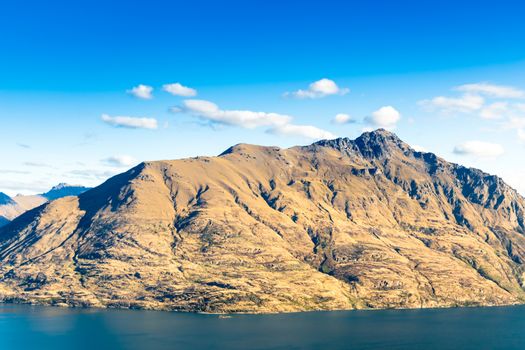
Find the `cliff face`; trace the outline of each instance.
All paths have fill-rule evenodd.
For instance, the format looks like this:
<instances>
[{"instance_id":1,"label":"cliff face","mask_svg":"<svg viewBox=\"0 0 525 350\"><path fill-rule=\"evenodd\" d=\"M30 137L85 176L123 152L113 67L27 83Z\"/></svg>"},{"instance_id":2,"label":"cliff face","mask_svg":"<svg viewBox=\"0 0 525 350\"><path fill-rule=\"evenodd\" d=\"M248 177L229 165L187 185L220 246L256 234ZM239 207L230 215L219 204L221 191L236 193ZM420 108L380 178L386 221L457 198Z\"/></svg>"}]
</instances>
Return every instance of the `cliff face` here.
<instances>
[{"instance_id":1,"label":"cliff face","mask_svg":"<svg viewBox=\"0 0 525 350\"><path fill-rule=\"evenodd\" d=\"M345 138L318 142L310 146L285 149L247 145L236 145L219 156L144 163L79 196L59 199L26 213L0 230L0 295L4 301L27 301L51 304L148 308L174 310L220 312L270 312L364 308L423 307L512 304L524 301L523 264L525 260L525 200L497 177L449 163L430 153L416 152L391 133L379 129L353 140Z\"/></svg>"}]
</instances>

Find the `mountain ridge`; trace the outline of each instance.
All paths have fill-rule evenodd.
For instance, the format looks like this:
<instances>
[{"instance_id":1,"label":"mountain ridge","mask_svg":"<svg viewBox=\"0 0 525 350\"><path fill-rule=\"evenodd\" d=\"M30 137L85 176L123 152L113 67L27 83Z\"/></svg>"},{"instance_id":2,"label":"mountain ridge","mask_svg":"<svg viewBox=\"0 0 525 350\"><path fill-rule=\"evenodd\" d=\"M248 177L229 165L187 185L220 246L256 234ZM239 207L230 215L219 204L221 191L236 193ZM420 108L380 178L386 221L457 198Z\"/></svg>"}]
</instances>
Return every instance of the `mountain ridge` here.
<instances>
[{"instance_id":1,"label":"mountain ridge","mask_svg":"<svg viewBox=\"0 0 525 350\"><path fill-rule=\"evenodd\" d=\"M90 189L91 188L80 185L72 185L65 183L61 183L53 187L47 192L40 194L49 200L52 200L67 196L74 195L72 196L78 195Z\"/></svg>"},{"instance_id":2,"label":"mountain ridge","mask_svg":"<svg viewBox=\"0 0 525 350\"><path fill-rule=\"evenodd\" d=\"M25 212L41 205L48 201L71 195L77 195L84 192L90 188L78 185L69 185L65 183L60 183L44 193L33 195L23 195L19 194L14 197L10 197L5 194L0 192L0 227L6 225L11 221Z\"/></svg>"},{"instance_id":3,"label":"mountain ridge","mask_svg":"<svg viewBox=\"0 0 525 350\"><path fill-rule=\"evenodd\" d=\"M9 196L4 193L0 192L0 205L6 205L15 204L15 203L10 196Z\"/></svg>"},{"instance_id":4,"label":"mountain ridge","mask_svg":"<svg viewBox=\"0 0 525 350\"><path fill-rule=\"evenodd\" d=\"M525 250L523 216L525 205L523 197L497 177L448 162L432 154L414 151L394 134L384 130L364 134L355 140L343 138L285 149L242 144L232 146L217 157L200 157L169 161L145 162L76 197L59 198L25 214L0 230L0 298L4 300L75 306L121 307L204 312L277 312L366 308L400 308L514 304L523 302L525 295L523 286Z\"/></svg>"}]
</instances>

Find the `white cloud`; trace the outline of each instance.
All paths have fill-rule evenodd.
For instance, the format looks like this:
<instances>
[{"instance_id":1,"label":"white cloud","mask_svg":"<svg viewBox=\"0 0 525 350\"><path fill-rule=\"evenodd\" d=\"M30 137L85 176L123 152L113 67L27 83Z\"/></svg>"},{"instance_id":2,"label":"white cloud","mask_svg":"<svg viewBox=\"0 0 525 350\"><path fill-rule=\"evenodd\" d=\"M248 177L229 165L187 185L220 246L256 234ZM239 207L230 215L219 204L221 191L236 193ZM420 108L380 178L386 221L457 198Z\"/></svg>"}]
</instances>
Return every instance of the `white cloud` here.
<instances>
[{"instance_id":1,"label":"white cloud","mask_svg":"<svg viewBox=\"0 0 525 350\"><path fill-rule=\"evenodd\" d=\"M447 114L456 112L467 113L479 110L483 107L485 101L483 97L476 95L466 94L458 98L454 98L450 97L440 96L427 100L420 101L420 105L421 105L431 110L438 110L442 112Z\"/></svg>"},{"instance_id":2,"label":"white cloud","mask_svg":"<svg viewBox=\"0 0 525 350\"><path fill-rule=\"evenodd\" d=\"M377 128L394 129L401 118L401 114L392 106L384 106L372 113L372 115L365 118L365 122L372 127Z\"/></svg>"},{"instance_id":3,"label":"white cloud","mask_svg":"<svg viewBox=\"0 0 525 350\"><path fill-rule=\"evenodd\" d=\"M141 99L152 99L153 97L152 95L153 87L147 85L139 84L140 85L136 86L129 90L127 90L127 93Z\"/></svg>"},{"instance_id":4,"label":"white cloud","mask_svg":"<svg viewBox=\"0 0 525 350\"><path fill-rule=\"evenodd\" d=\"M328 131L309 125L284 124L284 125L275 126L267 131L270 133L287 136L298 136L316 140L323 139L332 139L336 137L335 135Z\"/></svg>"},{"instance_id":5,"label":"white cloud","mask_svg":"<svg viewBox=\"0 0 525 350\"><path fill-rule=\"evenodd\" d=\"M18 194L31 194L42 193L47 191L51 188L53 184L49 181L31 179L33 180L12 180L0 179L0 192L4 192L10 196L14 196Z\"/></svg>"},{"instance_id":6,"label":"white cloud","mask_svg":"<svg viewBox=\"0 0 525 350\"><path fill-rule=\"evenodd\" d=\"M471 94L481 94L495 98L525 98L525 91L509 86L495 85L484 82L482 83L467 84L456 87L455 90L465 92Z\"/></svg>"},{"instance_id":7,"label":"white cloud","mask_svg":"<svg viewBox=\"0 0 525 350\"><path fill-rule=\"evenodd\" d=\"M525 171L523 170L518 169L514 168L516 169L507 169L507 172L503 171L499 174L502 176L506 183L507 183L514 188L523 196L525 196Z\"/></svg>"},{"instance_id":8,"label":"white cloud","mask_svg":"<svg viewBox=\"0 0 525 350\"><path fill-rule=\"evenodd\" d=\"M24 162L23 165L31 167L45 167L52 168L52 165L42 162L38 162L26 161L28 162Z\"/></svg>"},{"instance_id":9,"label":"white cloud","mask_svg":"<svg viewBox=\"0 0 525 350\"><path fill-rule=\"evenodd\" d=\"M446 114L457 112L469 115L474 115L489 122L496 122L500 130L513 130L518 131L518 137L520 142L524 142L522 135L520 130L525 130L525 103L517 103L510 100L500 100L505 99L525 98L525 91L509 86L494 85L486 83L480 83L476 84L467 84L456 87L455 90L465 93L459 98L439 96L429 100L420 101L419 104L430 110L436 110Z\"/></svg>"},{"instance_id":10,"label":"white cloud","mask_svg":"<svg viewBox=\"0 0 525 350\"><path fill-rule=\"evenodd\" d=\"M291 95L297 98L302 99L313 99L320 98L332 95L344 95L351 91L347 88L340 88L334 81L329 79L324 78L309 84L308 90L303 90L301 89L294 92L289 92L285 93L285 96Z\"/></svg>"},{"instance_id":11,"label":"white cloud","mask_svg":"<svg viewBox=\"0 0 525 350\"><path fill-rule=\"evenodd\" d=\"M521 117L513 116L509 118L507 125L507 127L513 129L520 128L525 128L525 117Z\"/></svg>"},{"instance_id":12,"label":"white cloud","mask_svg":"<svg viewBox=\"0 0 525 350\"><path fill-rule=\"evenodd\" d=\"M116 127L131 128L158 129L158 123L156 119L152 118L147 118L124 116L115 116L113 117L106 114L101 115L101 120L108 124Z\"/></svg>"},{"instance_id":13,"label":"white cloud","mask_svg":"<svg viewBox=\"0 0 525 350\"><path fill-rule=\"evenodd\" d=\"M417 145L411 145L412 149L416 151L416 152L427 153L428 153L428 150L425 148L421 146Z\"/></svg>"},{"instance_id":14,"label":"white cloud","mask_svg":"<svg viewBox=\"0 0 525 350\"><path fill-rule=\"evenodd\" d=\"M215 104L209 101L201 100L184 100L182 110L190 113L202 119L221 124L240 126L241 127L251 129L263 126L278 126L287 124L292 120L292 116L283 115L275 113L257 112L246 110L222 110Z\"/></svg>"},{"instance_id":15,"label":"white cloud","mask_svg":"<svg viewBox=\"0 0 525 350\"><path fill-rule=\"evenodd\" d=\"M26 171L10 169L0 169L0 172L4 174L31 174L31 172L30 171Z\"/></svg>"},{"instance_id":16,"label":"white cloud","mask_svg":"<svg viewBox=\"0 0 525 350\"><path fill-rule=\"evenodd\" d=\"M514 104L515 109L520 112L525 113L525 103L518 103Z\"/></svg>"},{"instance_id":17,"label":"white cloud","mask_svg":"<svg viewBox=\"0 0 525 350\"><path fill-rule=\"evenodd\" d=\"M495 120L508 119L519 114L525 110L525 104L521 103L512 103L508 101L498 101L498 99L508 99L525 98L525 91L509 86L496 85L487 83L478 83L474 84L467 84L455 87L454 90L464 93L458 97L450 97L440 96L430 99L421 101L418 103L431 111L439 111L446 114L458 113L475 114L481 118L487 120Z\"/></svg>"},{"instance_id":18,"label":"white cloud","mask_svg":"<svg viewBox=\"0 0 525 350\"><path fill-rule=\"evenodd\" d=\"M479 114L481 118L489 120L495 120L502 119L507 115L509 111L508 104L507 102L495 102L481 109L480 114Z\"/></svg>"},{"instance_id":19,"label":"white cloud","mask_svg":"<svg viewBox=\"0 0 525 350\"><path fill-rule=\"evenodd\" d=\"M132 157L128 155L115 155L117 156L113 156L103 159L102 162L103 163L110 166L117 167L129 167L133 165L137 164L137 160Z\"/></svg>"},{"instance_id":20,"label":"white cloud","mask_svg":"<svg viewBox=\"0 0 525 350\"><path fill-rule=\"evenodd\" d=\"M517 134L518 132L518 137L521 142L525 142L525 129L518 129Z\"/></svg>"},{"instance_id":21,"label":"white cloud","mask_svg":"<svg viewBox=\"0 0 525 350\"><path fill-rule=\"evenodd\" d=\"M212 102L204 100L185 100L182 107L175 107L172 111L176 113L183 112L189 113L208 122L226 125L236 126L248 129L253 129L259 127L268 127L267 133L290 136L299 136L312 139L334 138L335 137L332 133L310 125L300 125L292 124L293 117L276 113L260 112L245 110L221 110L219 106Z\"/></svg>"},{"instance_id":22,"label":"white cloud","mask_svg":"<svg viewBox=\"0 0 525 350\"><path fill-rule=\"evenodd\" d=\"M109 170L87 169L81 169L79 170L72 170L65 174L66 175L71 176L75 178L89 179L96 180L104 180L109 178L117 174L119 172L117 171Z\"/></svg>"},{"instance_id":23,"label":"white cloud","mask_svg":"<svg viewBox=\"0 0 525 350\"><path fill-rule=\"evenodd\" d=\"M347 114L342 113L338 113L333 119L332 122L336 124L348 124L355 123L356 121L353 117Z\"/></svg>"},{"instance_id":24,"label":"white cloud","mask_svg":"<svg viewBox=\"0 0 525 350\"><path fill-rule=\"evenodd\" d=\"M167 84L163 85L163 90L175 96L192 97L196 96L197 95L197 91L195 89L181 85L180 83L170 83L172 84Z\"/></svg>"},{"instance_id":25,"label":"white cloud","mask_svg":"<svg viewBox=\"0 0 525 350\"><path fill-rule=\"evenodd\" d=\"M509 130L516 131L519 143L525 143L525 117L521 117L514 115L512 115L507 119L503 122L500 125L503 130Z\"/></svg>"},{"instance_id":26,"label":"white cloud","mask_svg":"<svg viewBox=\"0 0 525 350\"><path fill-rule=\"evenodd\" d=\"M455 154L462 155L470 155L480 157L498 157L504 153L504 148L498 144L479 141L468 141L456 146L453 151Z\"/></svg>"}]
</instances>

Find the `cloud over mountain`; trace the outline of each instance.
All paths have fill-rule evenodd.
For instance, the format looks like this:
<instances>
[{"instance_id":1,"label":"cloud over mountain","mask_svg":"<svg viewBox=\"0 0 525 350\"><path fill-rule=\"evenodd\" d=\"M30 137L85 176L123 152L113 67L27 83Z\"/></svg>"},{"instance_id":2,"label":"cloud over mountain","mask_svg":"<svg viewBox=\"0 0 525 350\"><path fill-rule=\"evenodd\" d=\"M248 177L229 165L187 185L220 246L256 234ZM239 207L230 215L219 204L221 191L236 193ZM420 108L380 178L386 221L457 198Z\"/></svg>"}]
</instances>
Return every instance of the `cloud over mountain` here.
<instances>
[{"instance_id":1,"label":"cloud over mountain","mask_svg":"<svg viewBox=\"0 0 525 350\"><path fill-rule=\"evenodd\" d=\"M311 125L300 125L292 124L293 117L292 116L269 112L245 110L223 110L216 104L212 102L204 100L185 100L182 107L176 107L171 111L178 112L185 112L208 122L225 125L236 126L248 129L254 129L260 127L268 127L268 133L289 136L300 136L312 139L331 138L335 136L331 133Z\"/></svg>"},{"instance_id":2,"label":"cloud over mountain","mask_svg":"<svg viewBox=\"0 0 525 350\"><path fill-rule=\"evenodd\" d=\"M365 123L374 128L394 129L401 118L401 114L394 107L390 106L384 106L373 112L371 116L365 117Z\"/></svg>"},{"instance_id":3,"label":"cloud over mountain","mask_svg":"<svg viewBox=\"0 0 525 350\"><path fill-rule=\"evenodd\" d=\"M183 103L183 110L197 117L216 123L239 126L245 128L251 129L262 126L273 126L286 124L292 120L292 116L283 115L275 113L257 112L246 110L222 110L215 103L204 100L185 100Z\"/></svg>"},{"instance_id":4,"label":"cloud over mountain","mask_svg":"<svg viewBox=\"0 0 525 350\"><path fill-rule=\"evenodd\" d=\"M351 115L343 113L339 113L332 119L332 123L339 124L349 124L356 123L356 121Z\"/></svg>"},{"instance_id":5,"label":"cloud over mountain","mask_svg":"<svg viewBox=\"0 0 525 350\"><path fill-rule=\"evenodd\" d=\"M137 160L134 158L128 155L117 155L115 156L111 156L102 160L102 164L103 163L110 166L117 167L129 167L133 165L137 164Z\"/></svg>"},{"instance_id":6,"label":"cloud over mountain","mask_svg":"<svg viewBox=\"0 0 525 350\"><path fill-rule=\"evenodd\" d=\"M453 152L459 155L468 155L480 157L497 157L504 154L504 149L501 145L493 143L478 141L468 141L456 146L455 145Z\"/></svg>"},{"instance_id":7,"label":"cloud over mountain","mask_svg":"<svg viewBox=\"0 0 525 350\"><path fill-rule=\"evenodd\" d=\"M331 139L336 137L335 135L328 131L309 125L283 124L270 129L267 131L270 133L287 136L298 136L307 138L312 139Z\"/></svg>"}]
</instances>

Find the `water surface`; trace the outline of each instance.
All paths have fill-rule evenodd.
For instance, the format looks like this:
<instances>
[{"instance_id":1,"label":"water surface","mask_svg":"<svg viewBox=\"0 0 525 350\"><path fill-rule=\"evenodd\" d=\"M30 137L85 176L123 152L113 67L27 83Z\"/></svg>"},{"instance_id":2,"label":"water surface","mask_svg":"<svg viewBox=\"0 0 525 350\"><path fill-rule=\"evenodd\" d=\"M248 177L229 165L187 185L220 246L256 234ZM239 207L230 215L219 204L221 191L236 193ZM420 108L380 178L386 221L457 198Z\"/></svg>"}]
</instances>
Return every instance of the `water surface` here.
<instances>
[{"instance_id":1,"label":"water surface","mask_svg":"<svg viewBox=\"0 0 525 350\"><path fill-rule=\"evenodd\" d=\"M107 349L312 349L502 349L525 349L525 307L475 308L419 310L324 312L273 315L238 315L225 319L215 315L208 315L162 312L121 310L76 309L20 305L0 305L0 349L37 349L41 350L74 349L102 350Z\"/></svg>"}]
</instances>

